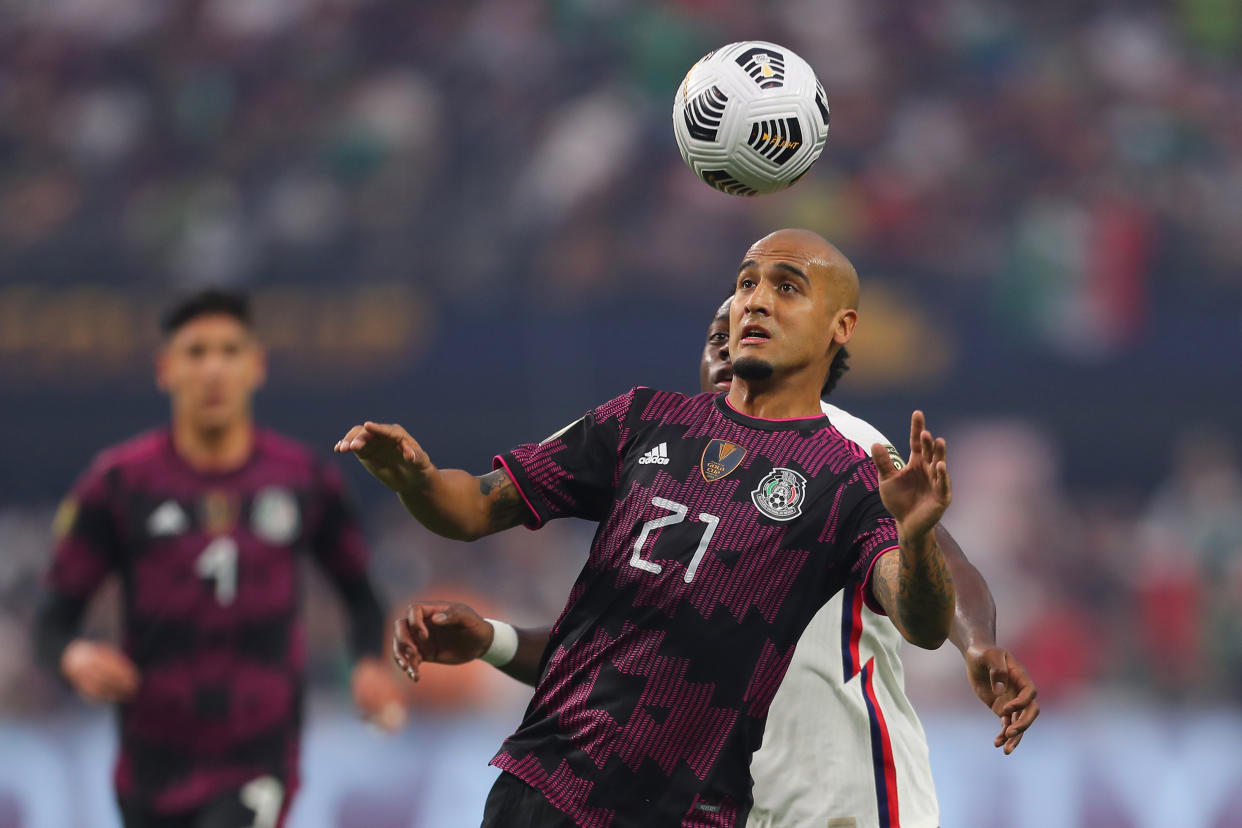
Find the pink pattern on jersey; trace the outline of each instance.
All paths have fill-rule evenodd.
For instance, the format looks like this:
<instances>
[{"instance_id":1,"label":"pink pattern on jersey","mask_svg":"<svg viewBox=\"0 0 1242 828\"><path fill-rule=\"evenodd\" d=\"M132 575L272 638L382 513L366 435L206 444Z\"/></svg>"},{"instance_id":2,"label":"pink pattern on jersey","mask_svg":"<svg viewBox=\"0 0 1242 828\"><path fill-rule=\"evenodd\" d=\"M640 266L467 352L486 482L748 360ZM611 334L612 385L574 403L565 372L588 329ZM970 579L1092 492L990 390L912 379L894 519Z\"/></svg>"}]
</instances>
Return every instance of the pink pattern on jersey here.
<instances>
[{"instance_id":1,"label":"pink pattern on jersey","mask_svg":"<svg viewBox=\"0 0 1242 828\"><path fill-rule=\"evenodd\" d=\"M552 774L548 774L532 754L518 760L502 750L492 761L492 765L512 774L540 791L554 807L574 817L575 822L583 828L605 828L612 823L615 811L588 805L586 801L594 787L592 783L577 776L570 770L567 760L562 762Z\"/></svg>"},{"instance_id":2,"label":"pink pattern on jersey","mask_svg":"<svg viewBox=\"0 0 1242 828\"><path fill-rule=\"evenodd\" d=\"M706 777L738 715L738 711L711 706L714 684L693 682L686 678L691 659L662 656L658 650L666 634L660 631L642 630L627 622L616 639L600 628L589 642L577 646L571 651L559 647L549 661L547 677L540 683L542 703L558 711L558 721L564 733L601 768L615 755L636 771L645 759L651 759L669 776L679 762L685 761L700 780ZM604 664L610 664L622 673L646 678L645 686L627 722L622 726L606 711L586 706ZM647 712L647 706L669 710L661 724Z\"/></svg>"},{"instance_id":3,"label":"pink pattern on jersey","mask_svg":"<svg viewBox=\"0 0 1242 828\"><path fill-rule=\"evenodd\" d=\"M782 654L772 640L767 640L743 699L749 702L748 714L752 716L765 716L793 657L796 645L792 645Z\"/></svg>"}]
</instances>

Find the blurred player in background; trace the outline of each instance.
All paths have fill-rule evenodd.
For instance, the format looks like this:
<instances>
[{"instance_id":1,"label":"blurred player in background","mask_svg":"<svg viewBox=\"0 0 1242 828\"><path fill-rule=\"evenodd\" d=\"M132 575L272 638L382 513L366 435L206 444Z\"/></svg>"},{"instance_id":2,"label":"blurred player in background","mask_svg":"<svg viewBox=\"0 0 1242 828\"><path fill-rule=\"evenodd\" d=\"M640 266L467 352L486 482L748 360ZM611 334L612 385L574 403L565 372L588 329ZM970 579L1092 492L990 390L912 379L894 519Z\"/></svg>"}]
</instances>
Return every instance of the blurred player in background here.
<instances>
[{"instance_id":1,"label":"blurred player in background","mask_svg":"<svg viewBox=\"0 0 1242 828\"><path fill-rule=\"evenodd\" d=\"M367 551L337 469L316 460L306 448L253 424L252 398L265 379L265 354L254 333L245 296L209 290L188 298L167 312L156 367L158 385L171 399L171 425L102 452L77 483L56 518L57 543L36 625L38 657L87 700L120 705L120 749L114 781L126 828L269 828L282 824L297 783L306 645L300 619L300 559L311 558L333 583L348 614L353 655L352 694L363 715L389 730L401 726L405 715L400 685L382 653L385 617L366 573ZM81 637L82 620L90 598L110 573L121 578L124 612L122 647Z\"/></svg>"},{"instance_id":2,"label":"blurred player in background","mask_svg":"<svg viewBox=\"0 0 1242 828\"><path fill-rule=\"evenodd\" d=\"M905 693L899 632L889 620L866 607L858 594L835 594L805 629L769 712L762 746L751 760L755 802L748 824L758 827L822 827L834 820L856 820L853 824L931 828L940 824L925 734ZM995 643L995 605L986 582L942 525L936 533L955 586L957 602L950 638L963 655L972 690L1003 722L994 744L1010 754L1039 713L1035 687L1021 663ZM392 653L397 664L416 681L422 661L455 665L482 657L509 675L532 686L538 684L550 629L513 629L507 624L482 618L471 607L458 603L418 602L396 624ZM710 323L700 364L700 391L728 392L734 378L728 352L730 299L725 301ZM879 442L891 448L889 441L869 424L824 401L821 406L834 428L863 447ZM849 367L844 347L835 355L822 394L827 398Z\"/></svg>"},{"instance_id":3,"label":"blurred player in background","mask_svg":"<svg viewBox=\"0 0 1242 828\"><path fill-rule=\"evenodd\" d=\"M548 654L525 719L491 762L502 770L485 807L484 825L736 826L745 822L752 803L749 763L762 735L765 717L803 629L829 598L840 589L887 612L908 641L934 649L950 634L955 591L933 532L950 499L944 441L934 441L918 411L911 418L910 461L900 470L880 443L865 450L832 427L819 404L833 358L854 332L859 285L852 264L834 247L810 231L788 230L771 234L752 245L740 267L730 310L730 350L736 375L727 394L687 396L639 387L600 407L538 444L523 445L496 458L491 475L436 469L418 444L399 426L356 425L336 446L357 456L426 527L450 537L471 539L525 523L533 528L554 517L578 516L600 522L588 559L548 642Z\"/></svg>"}]
</instances>

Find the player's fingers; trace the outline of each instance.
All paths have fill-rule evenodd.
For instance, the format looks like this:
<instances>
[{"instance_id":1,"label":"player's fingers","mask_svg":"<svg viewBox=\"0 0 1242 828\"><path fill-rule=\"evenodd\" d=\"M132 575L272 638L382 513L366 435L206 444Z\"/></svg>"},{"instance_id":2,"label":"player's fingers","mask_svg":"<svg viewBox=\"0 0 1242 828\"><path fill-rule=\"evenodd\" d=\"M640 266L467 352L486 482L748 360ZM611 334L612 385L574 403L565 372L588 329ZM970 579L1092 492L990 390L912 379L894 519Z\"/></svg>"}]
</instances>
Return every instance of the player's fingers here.
<instances>
[{"instance_id":1,"label":"player's fingers","mask_svg":"<svg viewBox=\"0 0 1242 828\"><path fill-rule=\"evenodd\" d=\"M947 441L943 438L936 438L933 443L932 462L935 463L945 462L947 458Z\"/></svg>"},{"instance_id":2,"label":"player's fingers","mask_svg":"<svg viewBox=\"0 0 1242 828\"><path fill-rule=\"evenodd\" d=\"M1026 731L1033 723L1040 713L1040 708L1037 702L1031 702L1028 706L1011 714L1011 726L1009 730L1009 735L1019 734Z\"/></svg>"},{"instance_id":3,"label":"player's fingers","mask_svg":"<svg viewBox=\"0 0 1242 828\"><path fill-rule=\"evenodd\" d=\"M1005 755L1010 755L1016 748L1022 740L1022 734L1018 734L1018 735L1006 741L1003 751Z\"/></svg>"},{"instance_id":4,"label":"player's fingers","mask_svg":"<svg viewBox=\"0 0 1242 828\"><path fill-rule=\"evenodd\" d=\"M368 421L364 423L365 430L370 434L383 437L393 441L398 442L409 438L410 436L403 427L398 424L384 424Z\"/></svg>"},{"instance_id":5,"label":"player's fingers","mask_svg":"<svg viewBox=\"0 0 1242 828\"><path fill-rule=\"evenodd\" d=\"M1005 732L1010 724L1010 716L1007 714L1002 717L1002 725L1000 733L994 738L994 746L999 748L1003 746L1007 738Z\"/></svg>"},{"instance_id":6,"label":"player's fingers","mask_svg":"<svg viewBox=\"0 0 1242 828\"><path fill-rule=\"evenodd\" d=\"M951 499L951 481L947 469L947 465L944 461L940 461L933 466L932 473L932 480L936 497L943 502L948 503Z\"/></svg>"},{"instance_id":7,"label":"player's fingers","mask_svg":"<svg viewBox=\"0 0 1242 828\"><path fill-rule=\"evenodd\" d=\"M916 455L920 453L921 449L921 435L925 427L925 420L922 410L917 410L912 413L911 421L910 442L910 465L914 464L916 460Z\"/></svg>"},{"instance_id":8,"label":"player's fingers","mask_svg":"<svg viewBox=\"0 0 1242 828\"><path fill-rule=\"evenodd\" d=\"M923 459L928 462L932 462L934 454L934 442L930 431L924 429L920 436L920 452Z\"/></svg>"},{"instance_id":9,"label":"player's fingers","mask_svg":"<svg viewBox=\"0 0 1242 828\"><path fill-rule=\"evenodd\" d=\"M355 425L347 431L346 435L339 441L334 448L336 452L340 453L349 452L351 443L364 430L362 425Z\"/></svg>"},{"instance_id":10,"label":"player's fingers","mask_svg":"<svg viewBox=\"0 0 1242 828\"><path fill-rule=\"evenodd\" d=\"M1032 704L1037 697L1037 690L1033 683L1030 683L1028 679L1023 680L1025 676L1015 676L1014 684L1018 688L1018 692L1004 707L1004 712L1013 712L1022 708L1025 708Z\"/></svg>"},{"instance_id":11,"label":"player's fingers","mask_svg":"<svg viewBox=\"0 0 1242 828\"><path fill-rule=\"evenodd\" d=\"M878 474L880 480L886 480L893 475L897 473L891 457L886 447L879 443L874 443L871 448L872 459L876 466Z\"/></svg>"},{"instance_id":12,"label":"player's fingers","mask_svg":"<svg viewBox=\"0 0 1242 828\"><path fill-rule=\"evenodd\" d=\"M407 614L407 618L415 646L427 642L430 638L430 633L426 625L426 620L425 605L421 604L412 604Z\"/></svg>"}]
</instances>

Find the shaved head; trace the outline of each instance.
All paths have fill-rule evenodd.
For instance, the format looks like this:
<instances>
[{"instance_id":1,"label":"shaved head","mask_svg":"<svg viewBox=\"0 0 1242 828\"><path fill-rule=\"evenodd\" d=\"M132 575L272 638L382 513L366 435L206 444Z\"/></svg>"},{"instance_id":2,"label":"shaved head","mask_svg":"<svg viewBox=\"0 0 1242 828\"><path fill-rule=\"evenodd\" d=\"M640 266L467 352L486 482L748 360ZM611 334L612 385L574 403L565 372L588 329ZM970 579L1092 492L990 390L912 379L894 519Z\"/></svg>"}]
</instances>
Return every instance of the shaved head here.
<instances>
[{"instance_id":1,"label":"shaved head","mask_svg":"<svg viewBox=\"0 0 1242 828\"><path fill-rule=\"evenodd\" d=\"M859 297L859 278L853 265L838 248L819 234L807 229L792 228L778 230L756 241L748 251L745 258L749 260L767 256L788 257L805 261L808 267L808 274L812 268L819 272L826 280L832 295L839 302L838 307L856 309Z\"/></svg>"}]
</instances>

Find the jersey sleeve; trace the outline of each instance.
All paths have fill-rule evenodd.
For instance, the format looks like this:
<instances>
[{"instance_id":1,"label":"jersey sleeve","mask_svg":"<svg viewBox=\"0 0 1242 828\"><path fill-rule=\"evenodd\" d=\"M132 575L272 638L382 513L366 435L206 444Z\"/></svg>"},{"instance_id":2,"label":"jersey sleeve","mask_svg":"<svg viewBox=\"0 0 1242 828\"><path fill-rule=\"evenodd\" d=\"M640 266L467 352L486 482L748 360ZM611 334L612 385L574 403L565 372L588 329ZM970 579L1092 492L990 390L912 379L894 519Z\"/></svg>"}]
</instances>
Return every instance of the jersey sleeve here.
<instances>
[{"instance_id":1,"label":"jersey sleeve","mask_svg":"<svg viewBox=\"0 0 1242 828\"><path fill-rule=\"evenodd\" d=\"M600 406L539 443L524 444L494 458L493 469L505 468L533 514L526 526L535 530L548 520L565 517L576 517L598 521L605 516L613 501L622 463L622 456L627 434L626 422L642 389L635 389Z\"/></svg>"},{"instance_id":2,"label":"jersey sleeve","mask_svg":"<svg viewBox=\"0 0 1242 828\"><path fill-rule=\"evenodd\" d=\"M845 500L846 510L842 510L847 516L841 541L849 546L850 578L863 583L863 593L867 606L878 614L887 614L872 596L869 581L874 564L883 552L898 546L897 524L882 502L879 492L878 474L872 461L868 459L859 463L846 486Z\"/></svg>"},{"instance_id":3,"label":"jersey sleeve","mask_svg":"<svg viewBox=\"0 0 1242 828\"><path fill-rule=\"evenodd\" d=\"M315 495L317 500L317 519L310 538L312 554L316 562L331 579L345 578L350 579L365 575L368 563L368 552L356 511L347 494L342 476L336 466L321 464L316 468L317 484Z\"/></svg>"},{"instance_id":4,"label":"jersey sleeve","mask_svg":"<svg viewBox=\"0 0 1242 828\"><path fill-rule=\"evenodd\" d=\"M58 509L53 525L54 545L51 564L44 581L47 588L64 597L82 600L89 599L104 579L118 564L120 543L112 510L111 494L115 470L98 460L79 479Z\"/></svg>"}]
</instances>

